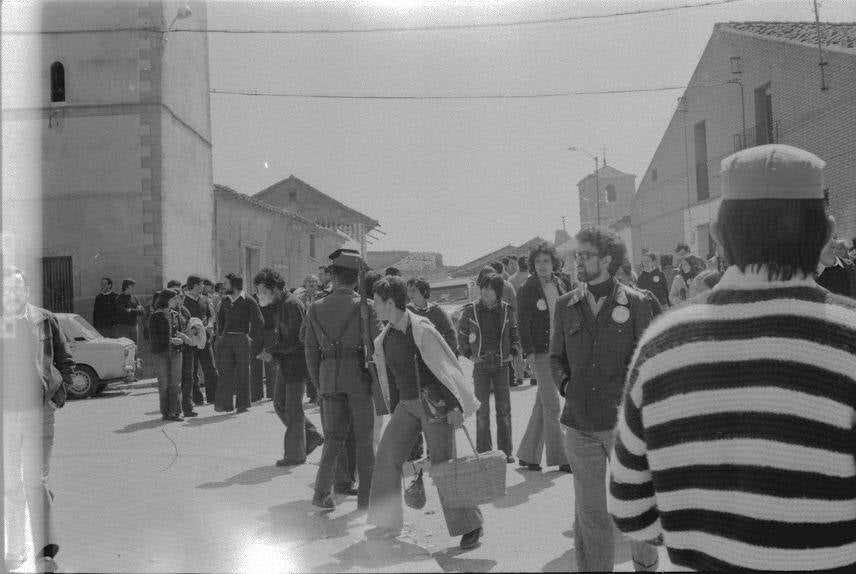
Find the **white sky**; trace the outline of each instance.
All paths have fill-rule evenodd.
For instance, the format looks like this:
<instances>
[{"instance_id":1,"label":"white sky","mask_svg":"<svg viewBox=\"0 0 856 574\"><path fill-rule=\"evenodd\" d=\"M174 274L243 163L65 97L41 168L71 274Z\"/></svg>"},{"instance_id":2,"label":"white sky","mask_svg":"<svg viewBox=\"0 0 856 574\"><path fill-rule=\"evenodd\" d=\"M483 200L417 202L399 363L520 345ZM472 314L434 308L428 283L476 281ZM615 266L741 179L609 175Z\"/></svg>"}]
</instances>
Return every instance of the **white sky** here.
<instances>
[{"instance_id":1,"label":"white sky","mask_svg":"<svg viewBox=\"0 0 856 574\"><path fill-rule=\"evenodd\" d=\"M576 182L593 170L593 160L584 154L566 151L571 144L597 154L603 146L609 166L641 176L665 129L681 90L645 94L593 95L527 100L399 101L268 98L212 94L215 181L250 195L291 174L379 221L387 235L369 248L441 252L445 265L458 265L509 243L519 244L539 234L550 241L566 215L571 234L579 225ZM267 35L209 35L211 88L309 93L417 95L556 92L686 85L717 21L813 21L812 0L747 0L725 5L638 16L500 28L359 34ZM502 2L424 2L391 0L371 2L217 2L209 4L208 27L238 29L330 29L498 22L597 14L697 3L701 0ZM856 8L846 0L824 0L820 8L823 21L856 21Z\"/></svg>"}]
</instances>

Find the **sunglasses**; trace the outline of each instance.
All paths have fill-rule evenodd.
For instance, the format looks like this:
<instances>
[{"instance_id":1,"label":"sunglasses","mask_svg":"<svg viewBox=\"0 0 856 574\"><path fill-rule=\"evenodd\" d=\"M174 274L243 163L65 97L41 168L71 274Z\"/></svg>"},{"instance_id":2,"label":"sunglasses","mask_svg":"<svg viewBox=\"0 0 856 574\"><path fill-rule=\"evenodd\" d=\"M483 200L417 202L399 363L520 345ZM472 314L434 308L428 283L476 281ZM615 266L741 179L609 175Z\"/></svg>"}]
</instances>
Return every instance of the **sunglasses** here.
<instances>
[{"instance_id":1,"label":"sunglasses","mask_svg":"<svg viewBox=\"0 0 856 574\"><path fill-rule=\"evenodd\" d=\"M596 252L584 251L579 251L575 253L575 258L584 261L588 261L592 257L600 257L600 254Z\"/></svg>"}]
</instances>

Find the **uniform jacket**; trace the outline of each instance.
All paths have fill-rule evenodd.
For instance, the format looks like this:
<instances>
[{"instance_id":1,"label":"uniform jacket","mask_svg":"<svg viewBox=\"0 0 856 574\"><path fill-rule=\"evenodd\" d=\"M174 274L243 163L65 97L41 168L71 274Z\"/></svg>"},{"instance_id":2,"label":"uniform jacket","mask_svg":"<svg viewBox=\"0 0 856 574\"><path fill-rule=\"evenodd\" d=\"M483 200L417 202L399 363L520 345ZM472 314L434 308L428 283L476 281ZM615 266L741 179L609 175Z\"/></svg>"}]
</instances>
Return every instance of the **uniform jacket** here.
<instances>
[{"instance_id":1,"label":"uniform jacket","mask_svg":"<svg viewBox=\"0 0 856 574\"><path fill-rule=\"evenodd\" d=\"M441 384L454 395L460 405L465 418L473 414L481 406L454 353L428 318L406 311L409 317L415 343L425 364ZM392 325L387 324L374 342L375 351L374 360L377 367L380 386L387 409L390 405L390 388L384 353L384 340Z\"/></svg>"},{"instance_id":2,"label":"uniform jacket","mask_svg":"<svg viewBox=\"0 0 856 574\"><path fill-rule=\"evenodd\" d=\"M475 364L482 361L481 355L482 335L480 317L483 313L490 312L480 300L464 306L458 326L458 350L461 355L471 359ZM500 301L502 316L500 339L501 355L504 362L510 361L513 354L518 353L519 341L516 314L511 306L504 301Z\"/></svg>"},{"instance_id":3,"label":"uniform jacket","mask_svg":"<svg viewBox=\"0 0 856 574\"><path fill-rule=\"evenodd\" d=\"M307 365L312 381L321 394L334 393L371 394L371 378L364 365L360 310L360 296L350 287L339 287L326 296L311 304L307 313L304 345ZM377 320L372 306L369 304L370 333L373 338L378 334ZM324 354L333 354L338 341L340 357L325 358Z\"/></svg>"},{"instance_id":4,"label":"uniform jacket","mask_svg":"<svg viewBox=\"0 0 856 574\"><path fill-rule=\"evenodd\" d=\"M548 305L541 281L536 275L531 275L521 287L518 293L519 330L521 343L524 357L534 353L545 353L549 352L551 323ZM566 284L557 275L553 275L553 280L556 286L560 297L567 292Z\"/></svg>"},{"instance_id":5,"label":"uniform jacket","mask_svg":"<svg viewBox=\"0 0 856 574\"><path fill-rule=\"evenodd\" d=\"M607 295L597 316L593 314L589 301L593 299L582 285L559 298L556 305L556 313L550 348L550 364L556 383L561 386L566 379L565 395L566 400L561 419L562 424L583 431L604 431L613 429L617 419L617 409L621 399L628 366L638 341L653 317L651 304L646 294L636 289L622 285L616 281L612 293Z\"/></svg>"}]
</instances>

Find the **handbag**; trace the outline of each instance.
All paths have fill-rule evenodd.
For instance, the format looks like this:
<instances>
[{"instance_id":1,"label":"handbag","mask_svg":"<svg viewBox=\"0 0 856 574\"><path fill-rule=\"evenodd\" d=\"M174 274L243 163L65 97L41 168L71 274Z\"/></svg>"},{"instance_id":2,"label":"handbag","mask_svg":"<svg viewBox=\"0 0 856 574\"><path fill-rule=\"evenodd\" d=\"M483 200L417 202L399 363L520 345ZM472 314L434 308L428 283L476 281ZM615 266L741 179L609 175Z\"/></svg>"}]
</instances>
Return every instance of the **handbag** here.
<instances>
[{"instance_id":1,"label":"handbag","mask_svg":"<svg viewBox=\"0 0 856 574\"><path fill-rule=\"evenodd\" d=\"M442 462L432 462L429 473L437 488L444 508L456 508L476 506L493 502L504 497L506 493L506 481L507 465L504 452L495 450L485 453L478 453L466 428L461 426L475 454Z\"/></svg>"},{"instance_id":2,"label":"handbag","mask_svg":"<svg viewBox=\"0 0 856 574\"><path fill-rule=\"evenodd\" d=\"M423 469L419 469L414 478L404 491L404 500L407 506L413 509L422 509L426 503L426 495L423 478Z\"/></svg>"}]
</instances>

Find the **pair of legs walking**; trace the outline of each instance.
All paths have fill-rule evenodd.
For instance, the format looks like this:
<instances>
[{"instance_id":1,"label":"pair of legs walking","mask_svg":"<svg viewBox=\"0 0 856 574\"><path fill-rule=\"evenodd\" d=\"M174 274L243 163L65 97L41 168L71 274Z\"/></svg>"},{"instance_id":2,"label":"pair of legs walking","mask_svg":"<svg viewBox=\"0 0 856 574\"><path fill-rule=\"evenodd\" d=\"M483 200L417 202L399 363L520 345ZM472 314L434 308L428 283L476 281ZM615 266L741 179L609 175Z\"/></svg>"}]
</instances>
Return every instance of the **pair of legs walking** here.
<instances>
[{"instance_id":1,"label":"pair of legs walking","mask_svg":"<svg viewBox=\"0 0 856 574\"><path fill-rule=\"evenodd\" d=\"M403 466L419 433L423 431L432 460L445 461L455 456L454 429L444 422L428 423L421 402L417 399L400 401L394 411L381 439L378 449L369 505L368 523L377 526L394 531L400 531L403 525L403 516L401 486ZM479 507L446 508L441 495L440 500L449 533L453 536L468 534L482 526L483 518Z\"/></svg>"},{"instance_id":2,"label":"pair of legs walking","mask_svg":"<svg viewBox=\"0 0 856 574\"><path fill-rule=\"evenodd\" d=\"M520 461L539 465L546 446L546 466L559 466L568 464L560 423L561 409L561 398L551 372L548 353L533 354L533 363L535 374L540 383L537 387L536 398L527 427L517 452Z\"/></svg>"},{"instance_id":3,"label":"pair of legs walking","mask_svg":"<svg viewBox=\"0 0 856 574\"><path fill-rule=\"evenodd\" d=\"M16 568L26 560L26 510L29 509L33 544L37 560L52 559L59 550L53 524L51 507L54 496L48 485L49 465L54 439L54 411L47 405L42 409L35 409L22 412L10 411L3 412L3 463L5 487L5 527L7 539L5 560L9 566Z\"/></svg>"},{"instance_id":4,"label":"pair of legs walking","mask_svg":"<svg viewBox=\"0 0 856 574\"><path fill-rule=\"evenodd\" d=\"M334 484L343 473L341 452L345 449L349 433L353 431L356 468L359 482L358 506L367 506L371 487L375 458L373 446L374 410L372 394L326 393L321 396L322 406L322 419L324 427L324 446L315 485L316 499L319 502L331 493Z\"/></svg>"},{"instance_id":5,"label":"pair of legs walking","mask_svg":"<svg viewBox=\"0 0 856 574\"><path fill-rule=\"evenodd\" d=\"M564 438L567 457L573 472L575 509L574 534L576 557L578 571L612 571L614 566L614 539L615 527L607 509L606 484L607 468L615 437L614 431L581 431L563 425ZM630 542L635 571L656 571L658 556L656 548L634 539Z\"/></svg>"},{"instance_id":6,"label":"pair of legs walking","mask_svg":"<svg viewBox=\"0 0 856 574\"><path fill-rule=\"evenodd\" d=\"M301 350L296 358L288 356L279 362L280 371L275 383L273 400L274 410L285 426L283 463L299 464L305 461L307 454L307 444L319 444L322 440L322 436L309 419L305 417L302 404L303 395L308 375L305 359Z\"/></svg>"}]
</instances>

